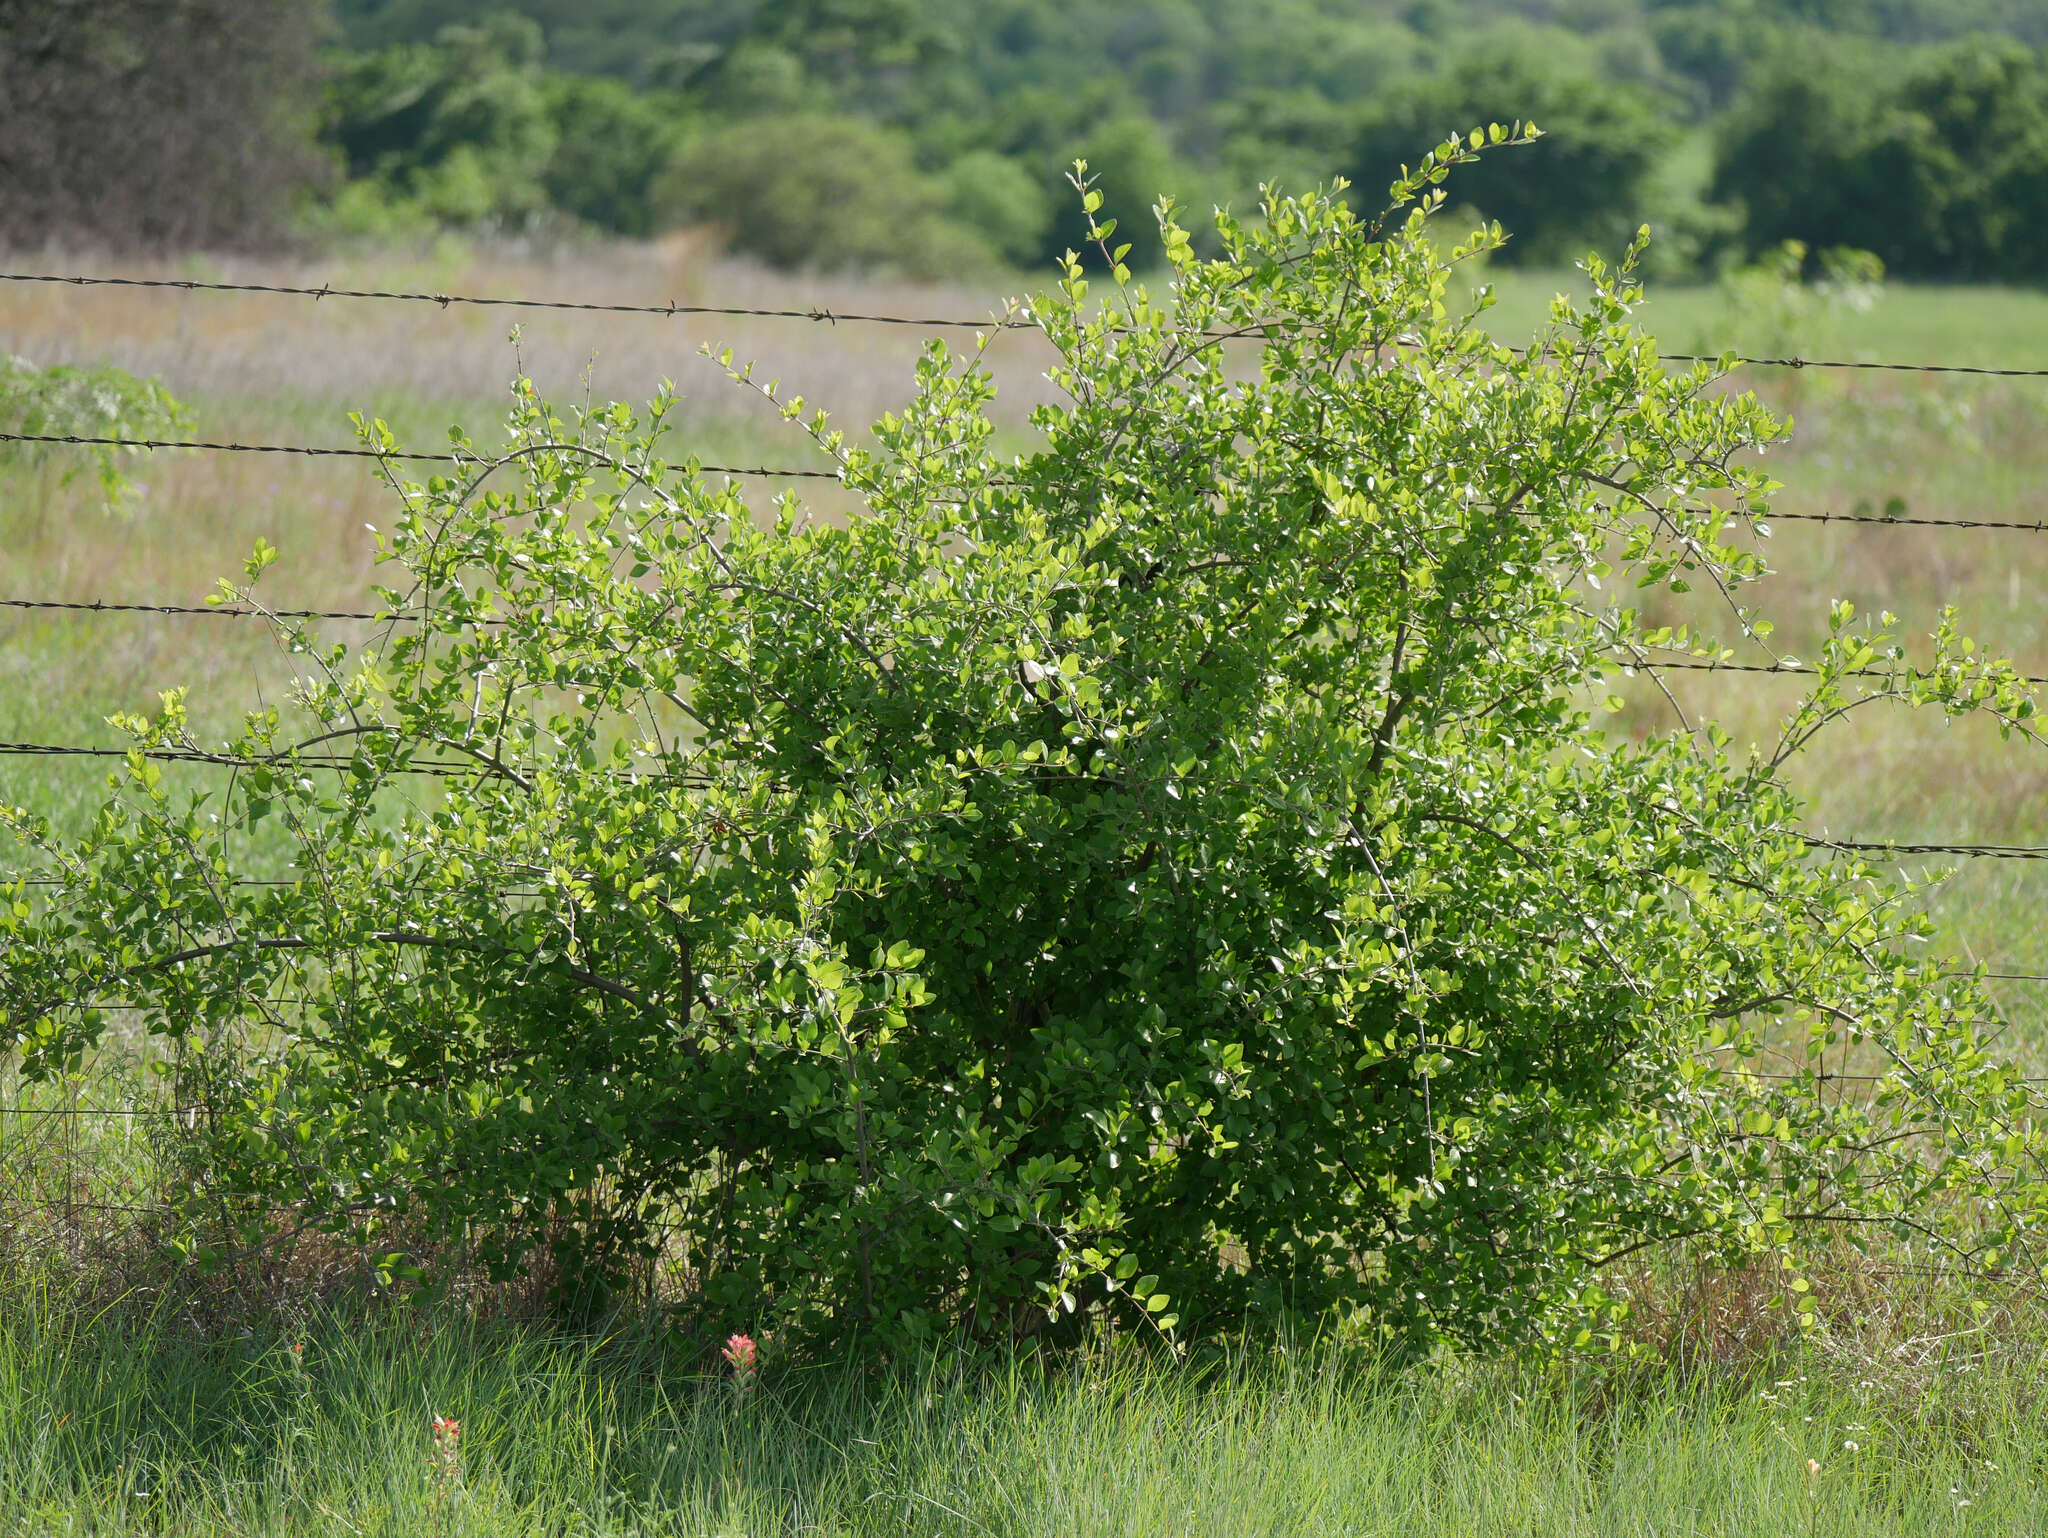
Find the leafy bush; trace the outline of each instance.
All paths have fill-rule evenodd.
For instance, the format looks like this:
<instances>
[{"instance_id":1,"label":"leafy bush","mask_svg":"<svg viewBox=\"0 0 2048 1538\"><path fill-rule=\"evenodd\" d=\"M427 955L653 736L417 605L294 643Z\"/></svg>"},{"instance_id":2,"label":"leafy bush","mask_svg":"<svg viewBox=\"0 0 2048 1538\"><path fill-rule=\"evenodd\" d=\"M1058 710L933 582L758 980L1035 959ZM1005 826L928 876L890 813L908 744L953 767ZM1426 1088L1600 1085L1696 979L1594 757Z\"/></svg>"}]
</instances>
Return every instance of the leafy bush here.
<instances>
[{"instance_id":1,"label":"leafy bush","mask_svg":"<svg viewBox=\"0 0 2048 1538\"><path fill-rule=\"evenodd\" d=\"M229 751L254 760L205 800L174 791L138 756L94 829L66 843L21 809L4 813L56 886L0 888L0 1018L29 1075L59 1074L98 1038L94 1000L129 999L172 1040L199 1160L172 1193L201 1241L250 1244L332 1231L386 1276L460 1243L505 1272L545 1245L565 1289L588 1302L662 1258L713 1315L889 1341L1075 1330L1094 1313L1192 1331L1291 1308L1411 1344L1590 1340L1622 1310L1609 1270L1623 1256L1685 1243L1709 1261L1797 1260L1832 1235L1987 1268L2037 1260L2040 1143L2026 1086L1985 1053L1982 984L1930 955L1912 889L1805 833L1784 765L1815 732L1865 699L1910 700L2033 735L2026 689L1941 620L1927 667L1843 606L1775 753L1736 756L1711 728L1613 742L1598 727L1617 674L1714 641L1647 625L1626 595L1638 587L1727 597L1747 635L1769 629L1742 601L1771 487L1751 461L1779 427L1708 365L1671 374L1627 319L1642 297L1629 272L1591 263L1592 298L1511 351L1441 305L1450 274L1426 228L1445 172L1476 157L1455 141L1425 159L1385 221L1362 223L1324 196L1270 202L1256 227L1218 218L1219 259L1202 261L1165 210L1174 303L1158 306L1117 267L1104 306L1076 263L1031 314L1058 358L1029 456L997 453L979 356L927 350L913 401L860 448L788 399L861 506L842 522L782 497L773 518L656 449L670 398L558 417L521 382L502 450L456 438L456 472L396 488L388 646L357 657L280 620L306 671L292 710L257 710ZM259 824L288 828L299 852L284 885L233 886ZM190 739L180 694L155 721L126 720L140 748ZM1839 1096L1843 1069L1879 1076L1870 1098Z\"/></svg>"},{"instance_id":2,"label":"leafy bush","mask_svg":"<svg viewBox=\"0 0 2048 1538\"><path fill-rule=\"evenodd\" d=\"M1802 347L1817 353L1827 350L1847 318L1867 313L1883 298L1884 266L1873 253L1838 246L1814 255L1799 241L1788 241L1755 262L1725 271L1717 281L1718 312L1710 323L1713 335L1774 356L1796 356ZM1811 265L1817 271L1809 282L1807 269ZM1702 349L1714 345L1700 340L1696 345Z\"/></svg>"},{"instance_id":3,"label":"leafy bush","mask_svg":"<svg viewBox=\"0 0 2048 1538\"><path fill-rule=\"evenodd\" d=\"M155 381L138 378L113 365L39 367L24 357L0 355L0 431L38 436L69 436L147 440L181 437L191 430L192 419L186 407ZM108 505L120 505L135 489L122 470L124 458L141 451L105 445L86 445L80 449L0 444L0 455L59 453L76 458L63 478L68 483L77 473L79 459L92 466Z\"/></svg>"}]
</instances>

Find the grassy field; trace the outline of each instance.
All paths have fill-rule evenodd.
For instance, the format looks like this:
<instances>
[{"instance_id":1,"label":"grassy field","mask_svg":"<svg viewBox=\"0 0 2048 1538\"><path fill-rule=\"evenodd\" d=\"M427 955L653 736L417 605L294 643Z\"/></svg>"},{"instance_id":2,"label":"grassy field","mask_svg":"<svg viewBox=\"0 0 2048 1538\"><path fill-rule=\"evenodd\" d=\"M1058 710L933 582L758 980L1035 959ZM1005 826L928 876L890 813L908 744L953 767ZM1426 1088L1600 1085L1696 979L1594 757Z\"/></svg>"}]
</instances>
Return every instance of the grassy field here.
<instances>
[{"instance_id":1,"label":"grassy field","mask_svg":"<svg viewBox=\"0 0 2048 1538\"><path fill-rule=\"evenodd\" d=\"M776 1373L749 1399L701 1375L692 1342L546 1338L513 1326L405 1316L249 1320L229 1331L152 1304L156 1269L123 1270L139 1241L114 1222L56 1232L0 1225L0 1527L9 1531L278 1532L1853 1534L2044 1531L2039 1367L2048 1357L2048 1322L1863 1276L1837 1283L1822 1339L1791 1345L1751 1303L1702 1302L1656 1347L1659 1366L1567 1376L1452 1362L1390 1379L1328 1352L1256 1346L1245 1359L1175 1367L1115 1355L1047 1372L1022 1364L960 1377L937 1366L881 1383L830 1369ZM695 352L724 343L857 426L904 398L923 331L789 320L522 313L516 350L507 311L14 285L0 294L0 348L46 363L106 360L160 378L194 407L204 439L343 445L349 408L385 416L424 448L460 421L486 442L516 367L560 400L644 399L665 376L680 387L679 447L734 465L813 463L808 443ZM280 606L358 607L372 578L369 534L388 498L359 462L194 453L139 461L136 507L112 513L55 457L0 463L0 597L193 604L262 537L285 555L265 587ZM1751 370L1743 378L1797 423L1777 470L1785 513L1903 505L1916 517L2032 521L2048 515L2048 382ZM0 740L112 744L104 717L184 683L211 728L281 687L290 670L249 621L0 612ZM1896 611L1911 638L1952 602L1984 643L2048 674L2048 534L1779 525L1767 600L1785 654L1809 655L1831 597ZM1818 827L1845 837L2048 843L2048 777L2033 750L1895 712L1853 719L1798 769ZM161 275L534 294L599 302L689 302L979 317L993 295L787 279L654 247L518 259L451 248L432 259L309 269L191 262ZM1721 289L1658 291L1642 317L1669 349L2048 367L2048 294L1893 288L1869 311L1760 309ZM1966 861L1936 899L1947 945L2000 971L2048 971L2047 864ZM82 1152L41 1127L0 1126L0 1193L105 1202L149 1159L146 1144L114 1125ZM1671 685L1688 713L1765 742L1792 696L1792 680L1678 675ZM99 803L103 765L0 757L0 795L75 824ZM1004 335L994 349L1007 431L1049 390L1033 339ZM2002 980L2008 1051L2048 1073L2048 990ZM1500 273L1496 330L1524 335L1569 275ZM463 1421L461 1489L438 1489L428 1423L435 1413ZM1619 721L1625 732L1668 729L1670 706L1642 691ZM98 1090L120 1095L126 1068L107 1063Z\"/></svg>"}]
</instances>

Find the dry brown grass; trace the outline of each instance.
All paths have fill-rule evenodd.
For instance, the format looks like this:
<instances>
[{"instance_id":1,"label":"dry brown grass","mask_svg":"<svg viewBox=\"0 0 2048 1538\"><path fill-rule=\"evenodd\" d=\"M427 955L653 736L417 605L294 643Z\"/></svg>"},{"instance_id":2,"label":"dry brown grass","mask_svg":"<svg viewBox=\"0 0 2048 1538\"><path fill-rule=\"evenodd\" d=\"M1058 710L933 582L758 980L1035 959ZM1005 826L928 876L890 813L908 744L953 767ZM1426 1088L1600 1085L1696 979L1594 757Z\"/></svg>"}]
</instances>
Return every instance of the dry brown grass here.
<instances>
[{"instance_id":1,"label":"dry brown grass","mask_svg":"<svg viewBox=\"0 0 2048 1538\"><path fill-rule=\"evenodd\" d=\"M501 402L515 362L506 334L517 323L522 367L552 399L581 399L586 369L596 399L645 400L666 377L680 388L685 421L758 431L773 415L696 356L700 345L730 346L766 377L781 377L854 427L907 399L924 330L744 317L615 315L206 293L10 285L0 293L0 345L43 362L109 361L162 379L176 394L266 413L273 407L334 415L350 402L369 409ZM31 264L48 271L549 298L586 303L687 303L983 319L1000 309L1000 296L981 291L772 273L669 240L535 254L452 247L440 258L339 260L294 264L222 258L152 264L43 253ZM1016 421L1049 390L1034 368L1004 368L1006 414ZM1030 362L1032 339L1010 334L996 342L999 358ZM947 338L965 346L972 332L950 331Z\"/></svg>"}]
</instances>

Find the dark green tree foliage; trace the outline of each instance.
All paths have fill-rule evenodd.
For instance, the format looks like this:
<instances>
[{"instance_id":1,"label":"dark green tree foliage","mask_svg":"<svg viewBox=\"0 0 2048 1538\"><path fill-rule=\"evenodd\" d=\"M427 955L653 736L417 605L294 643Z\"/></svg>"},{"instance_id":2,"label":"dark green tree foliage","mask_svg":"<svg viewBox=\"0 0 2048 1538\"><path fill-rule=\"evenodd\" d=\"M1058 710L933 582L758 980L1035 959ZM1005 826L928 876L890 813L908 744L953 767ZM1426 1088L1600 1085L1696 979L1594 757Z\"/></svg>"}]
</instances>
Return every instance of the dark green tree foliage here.
<instances>
[{"instance_id":1,"label":"dark green tree foliage","mask_svg":"<svg viewBox=\"0 0 2048 1538\"><path fill-rule=\"evenodd\" d=\"M652 234L660 220L653 191L683 141L691 118L687 102L675 92L635 92L616 80L547 73L542 34L533 22L505 13L478 27L446 26L431 44L404 43L344 60L330 87L324 138L343 155L348 173L397 216L448 224L519 223L551 209L622 234Z\"/></svg>"},{"instance_id":2,"label":"dark green tree foliage","mask_svg":"<svg viewBox=\"0 0 2048 1538\"><path fill-rule=\"evenodd\" d=\"M1501 259L1544 264L1575 260L1591 248L1615 255L1652 212L1652 174L1676 135L1669 115L1647 91L1585 75L1559 74L1521 50L1486 49L1465 56L1445 73L1394 87L1371 106L1348 173L1369 200L1396 175L1414 146L1473 123L1534 121L1546 136L1531 154L1488 160L1460 179L1459 192L1483 214L1515 232Z\"/></svg>"},{"instance_id":3,"label":"dark green tree foliage","mask_svg":"<svg viewBox=\"0 0 2048 1538\"><path fill-rule=\"evenodd\" d=\"M1791 21L1842 33L1870 36L1908 43L1948 40L1971 33L1997 31L2048 42L2048 15L2032 0L1765 0L1759 9Z\"/></svg>"},{"instance_id":4,"label":"dark green tree foliage","mask_svg":"<svg viewBox=\"0 0 2048 1538\"><path fill-rule=\"evenodd\" d=\"M1717 111L1729 103L1759 60L1767 58L1784 44L1781 28L1771 25L1754 4L1743 4L1738 0L1710 0L1706 3L1676 5L1654 11L1649 23L1664 65L1689 85L1700 108Z\"/></svg>"},{"instance_id":5,"label":"dark green tree foliage","mask_svg":"<svg viewBox=\"0 0 2048 1538\"><path fill-rule=\"evenodd\" d=\"M545 84L545 102L556 140L540 182L552 206L598 227L638 236L655 233L664 218L655 193L687 135L693 117L687 99L675 92L635 93L616 80L581 76L553 76Z\"/></svg>"},{"instance_id":6,"label":"dark green tree foliage","mask_svg":"<svg viewBox=\"0 0 2048 1538\"><path fill-rule=\"evenodd\" d=\"M958 225L981 234L1004 261L1019 268L1036 264L1041 259L1056 205L1039 180L1019 160L988 150L973 150L956 157L943 171L944 210Z\"/></svg>"},{"instance_id":7,"label":"dark green tree foliage","mask_svg":"<svg viewBox=\"0 0 2048 1538\"><path fill-rule=\"evenodd\" d=\"M859 102L864 112L893 122L941 105L930 93L964 88L960 66L961 43L953 19L925 0L762 0L749 36L781 48L802 63L807 74L847 106Z\"/></svg>"},{"instance_id":8,"label":"dark green tree foliage","mask_svg":"<svg viewBox=\"0 0 2048 1538\"><path fill-rule=\"evenodd\" d=\"M1341 1315L1406 1345L1591 1340L1622 1305L1608 1268L1621 1257L1683 1241L1709 1261L1801 1260L1839 1225L1856 1243L2034 1274L2044 1210L2040 1105L1983 1046L1998 1018L1979 981L1933 955L1914 890L1807 837L1785 766L1818 729L1865 697L1982 715L2032 738L2027 686L1940 620L1924 667L1842 605L1774 753L1735 753L1712 731L1610 741L1595 705L1619 669L1717 642L1647 625L1625 594L1721 588L1748 631L1770 486L1752 466L1780 427L1707 364L1672 374L1628 320L1643 298L1626 272L1591 263L1592 298L1513 351L1444 308L1452 261L1494 248L1497 231L1448 256L1425 222L1458 144L1425 158L1387 222L1361 223L1323 198L1271 203L1255 228L1220 219L1213 263L1169 223L1170 306L1114 270L1105 306L1076 266L1033 308L1064 403L1039 409L1033 453L998 452L982 364L931 345L911 404L858 450L796 398L786 402L861 501L851 518L815 518L790 495L766 524L732 486L658 457L667 399L558 418L521 382L504 445L394 492L388 648L359 656L280 620L305 677L289 707L254 712L230 751L262 761L198 798L136 756L100 820L76 842L6 809L54 885L0 884L0 1036L31 1076L60 1073L98 1038L108 997L179 1043L193 1157L173 1199L196 1244L328 1229L391 1275L468 1242L505 1268L542 1243L586 1299L667 1243L716 1320L906 1344L947 1332L1002 1339L1088 1317L1236 1329L1248 1310ZM286 885L231 885L264 822L298 846ZM178 694L136 742L189 743ZM1824 1076L1851 1065L1879 1076L1872 1098L1840 1097Z\"/></svg>"},{"instance_id":9,"label":"dark green tree foliage","mask_svg":"<svg viewBox=\"0 0 2048 1538\"><path fill-rule=\"evenodd\" d=\"M1714 195L1746 208L1746 237L1754 249L1789 240L1859 246L1876 252L1896 275L2039 280L2048 214L2048 67L2041 55L2013 42L1980 39L1946 47L1902 67L1896 60L1842 47L1819 49L1762 79L1725 126L1718 151Z\"/></svg>"},{"instance_id":10,"label":"dark green tree foliage","mask_svg":"<svg viewBox=\"0 0 2048 1538\"><path fill-rule=\"evenodd\" d=\"M671 89L746 34L758 7L754 0L483 0L336 0L335 9L347 46L368 53L396 44L430 42L448 25L474 25L492 12L518 14L540 25L546 37L551 65L567 73L611 76L638 88Z\"/></svg>"},{"instance_id":11,"label":"dark green tree foliage","mask_svg":"<svg viewBox=\"0 0 2048 1538\"><path fill-rule=\"evenodd\" d=\"M393 199L414 204L436 220L464 224L529 217L547 206L543 177L558 140L540 70L544 42L537 26L509 14L477 27L444 28L433 44L404 44L350 60L332 83L325 136L344 156L350 177L370 181Z\"/></svg>"},{"instance_id":12,"label":"dark green tree foliage","mask_svg":"<svg viewBox=\"0 0 2048 1538\"><path fill-rule=\"evenodd\" d=\"M317 182L321 164L310 143L314 116L307 108L325 12L318 0L0 0L0 240L26 247L69 238L124 248L262 245L284 238L297 200Z\"/></svg>"},{"instance_id":13,"label":"dark green tree foliage","mask_svg":"<svg viewBox=\"0 0 2048 1538\"><path fill-rule=\"evenodd\" d=\"M1358 110L1333 103L1316 91L1257 89L1217 104L1210 119L1224 180L1231 187L1257 186L1263 180L1293 192L1326 183L1351 158L1358 132Z\"/></svg>"},{"instance_id":14,"label":"dark green tree foliage","mask_svg":"<svg viewBox=\"0 0 2048 1538\"><path fill-rule=\"evenodd\" d=\"M778 115L805 110L819 111L830 99L808 78L802 59L779 45L749 37L741 40L691 79L692 94L702 105L708 119L725 124L749 120L765 124Z\"/></svg>"},{"instance_id":15,"label":"dark green tree foliage","mask_svg":"<svg viewBox=\"0 0 2048 1538\"><path fill-rule=\"evenodd\" d=\"M951 240L1029 267L1085 247L1074 220L1050 224L1066 167L1083 155L1111 178L1109 203L1130 218L1167 190L1193 205L1253 206L1262 180L1300 189L1346 171L1368 189L1384 185L1408 148L1462 122L1536 120L1551 134L1533 170L1484 170L1467 192L1517 232L1509 260L1570 261L1591 245L1614 251L1641 218L1658 228L1665 263L1687 264L1727 238L1728 202L1701 208L1690 177L1665 175L1682 125L1722 113L1763 68L1802 74L1816 51L1844 38L1906 70L1911 46L1980 27L2040 39L2048 12L2026 0L1439 0L1152 0L1108 6L1077 0L661 0L622 9L625 1L341 0L346 35L358 45L434 47L439 28L532 22L546 35L546 65L586 83L540 85L562 159L525 172L499 150L520 113L502 63L483 67L504 112L478 121L479 142L455 157L424 143L390 143L384 202L421 219L525 218L544 208L633 234L665 216L650 190L691 119L774 138L787 117L860 118L903 133ZM1915 190L1952 172L1918 155L1908 167L1909 221L1946 225L1953 193ZM2023 207L2036 189L2024 157L2000 151L2014 171L1986 193ZM758 255L816 235L816 220L786 235L761 234L750 216L739 239ZM871 235L843 253L805 245L806 265L854 266L876 247ZM636 106L587 82L593 72L615 73L652 97ZM373 226L390 209L378 204L338 222ZM1802 229L1817 249L1852 237ZM855 189L876 178L848 165L840 180ZM418 109L387 127L427 128ZM1754 242L1768 249L1787 237L1774 226ZM1960 250L1991 236L1948 237ZM366 123L336 129L353 143Z\"/></svg>"}]
</instances>

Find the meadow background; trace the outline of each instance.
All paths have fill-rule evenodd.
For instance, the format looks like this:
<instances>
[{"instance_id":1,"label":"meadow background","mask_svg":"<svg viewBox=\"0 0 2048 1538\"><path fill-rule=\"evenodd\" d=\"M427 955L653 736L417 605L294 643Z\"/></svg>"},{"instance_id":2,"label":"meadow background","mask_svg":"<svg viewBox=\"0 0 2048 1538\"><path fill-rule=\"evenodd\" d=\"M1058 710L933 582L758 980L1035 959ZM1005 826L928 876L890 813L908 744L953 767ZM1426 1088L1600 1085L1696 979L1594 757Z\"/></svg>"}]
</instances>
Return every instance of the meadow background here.
<instances>
[{"instance_id":1,"label":"meadow background","mask_svg":"<svg viewBox=\"0 0 2048 1538\"><path fill-rule=\"evenodd\" d=\"M652 1316L570 1331L513 1298L459 1314L183 1287L138 1206L159 1177L145 1120L2 1116L0 1146L0 1525L22 1532L2015 1533L2048 1528L2040 1380L2048 1323L2029 1294L1880 1273L1849 1253L1822 1279L1821 1330L1801 1339L1768 1277L1644 1273L1638 1361L1440 1362L1396 1374L1334 1341L1253 1333L1170 1363L1118 1339L1069 1362L774 1363L746 1394ZM1662 238L1644 325L1670 350L2048 367L2048 296L2028 286L2048 215L2016 195L2048 172L2025 160L1953 192L1997 211L1968 249L1881 251L1893 276L1852 295L1771 258L1781 240L1860 246L1814 195L1762 212L1741 196L1740 157L1794 72L1895 104L1917 79L1968 66L2019 155L2042 87L2047 22L2025 4L1469 4L1126 7L650 4L503 10L421 2L304 7L297 66L324 84L285 109L251 96L238 122L289 126L265 156L291 173L184 226L147 219L148 193L102 205L9 168L0 196L10 269L980 318L1033 287L1062 237L1057 165L1088 154L1134 228L1157 190L1240 205L1261 176L1372 175L1374 133L1544 112L1503 99L1518 90L1597 125L1655 120L1643 163L1608 180L1612 207L1533 205L1526 261L1494 264L1496 334L1524 337L1576 279L1565 254L1647 218ZM422 448L459 422L486 440L516 371L559 400L645 399L665 377L680 387L675 446L718 464L811 465L809 442L697 355L726 344L855 425L902 402L923 331L769 319L521 314L400 304L0 285L0 350L44 365L111 365L159 381L190 407L200 439L344 445L349 409L381 415ZM280 606L361 607L388 494L360 462L166 451L123 460L137 490L112 503L72 453L17 450L0 463L0 598L195 604L263 538L283 551L267 593ZM2048 517L2048 381L1749 368L1736 376L1798 424L1777 468L1786 513L1894 509L1917 518L2030 522ZM116 745L105 718L188 684L203 731L280 689L292 667L250 621L0 610L0 741ZM2027 671L2048 673L2048 533L1784 524L1769 542L1781 650L1807 656L1838 596L1923 634L1943 603ZM1850 839L2048 844L2048 791L2034 762L1987 731L1872 711L1797 766L1815 831ZM1934 901L1946 947L1999 973L2048 973L2042 861L1961 861ZM1688 674L1669 680L1688 712L1768 742L1796 681ZM104 764L0 758L0 795L78 827L100 804ZM1028 332L994 341L999 418L1021 448L1046 359ZM2013 1057L2048 1075L2048 983L1994 979ZM117 1042L65 1095L116 1110L148 1096L143 1044ZM1843 135L1843 157L1962 153L1924 111ZM1669 706L1638 688L1618 729L1665 731ZM432 1416L461 1420L459 1475L434 1456ZM758 198L712 175L810 177ZM0 1105L53 1110L64 1102L9 1080ZM237 20L227 4L183 6L193 33ZM816 221L795 231L750 225L754 204ZM1959 203L1894 228L1959 228ZM1841 186L1847 160L1807 165L1815 186Z\"/></svg>"}]
</instances>

